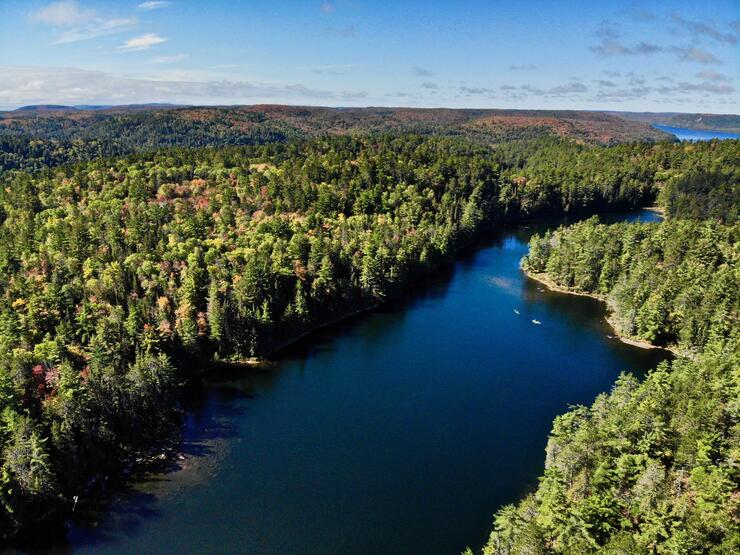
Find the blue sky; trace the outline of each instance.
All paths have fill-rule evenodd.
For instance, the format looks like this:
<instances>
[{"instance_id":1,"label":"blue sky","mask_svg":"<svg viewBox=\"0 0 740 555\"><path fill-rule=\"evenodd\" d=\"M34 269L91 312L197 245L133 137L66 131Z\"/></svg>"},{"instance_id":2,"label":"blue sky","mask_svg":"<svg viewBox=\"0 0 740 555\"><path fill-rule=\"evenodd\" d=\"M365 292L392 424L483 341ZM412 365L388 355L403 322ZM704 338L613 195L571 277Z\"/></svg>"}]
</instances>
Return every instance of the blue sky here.
<instances>
[{"instance_id":1,"label":"blue sky","mask_svg":"<svg viewBox=\"0 0 740 555\"><path fill-rule=\"evenodd\" d=\"M75 1L0 0L0 108L39 103L92 104L159 102L203 104L283 103L340 106L384 106L582 109L740 113L740 3L736 0L699 2L495 1L448 2L339 0L307 1Z\"/></svg>"}]
</instances>

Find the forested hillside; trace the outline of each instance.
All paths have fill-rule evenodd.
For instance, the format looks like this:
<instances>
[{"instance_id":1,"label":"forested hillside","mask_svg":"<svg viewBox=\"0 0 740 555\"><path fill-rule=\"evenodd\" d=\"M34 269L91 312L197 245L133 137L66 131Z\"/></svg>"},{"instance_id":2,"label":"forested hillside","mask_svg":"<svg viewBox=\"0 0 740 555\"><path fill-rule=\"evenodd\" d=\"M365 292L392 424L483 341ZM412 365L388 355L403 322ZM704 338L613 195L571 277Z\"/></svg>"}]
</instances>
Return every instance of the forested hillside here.
<instances>
[{"instance_id":1,"label":"forested hillside","mask_svg":"<svg viewBox=\"0 0 740 555\"><path fill-rule=\"evenodd\" d=\"M740 243L737 144L735 154L720 171L689 173L669 182L660 195L668 208L669 220L658 224L631 224L601 225L596 218L534 238L522 265L528 272L539 273L566 289L594 294L608 301L617 332L661 345L673 345L685 355L652 371L642 383L630 375L622 375L611 392L599 396L591 407L578 406L556 419L547 445L545 471L536 490L517 504L500 509L495 518L494 529L483 553L501 555L543 553L701 553L728 554L740 551L739 497L740 409Z\"/></svg>"},{"instance_id":2,"label":"forested hillside","mask_svg":"<svg viewBox=\"0 0 740 555\"><path fill-rule=\"evenodd\" d=\"M54 109L35 110L25 109L0 113L0 162L3 167L20 167L18 153L25 153L26 168L33 169L49 163L91 159L99 155L118 155L161 147L176 146L194 147L261 144L311 138L374 133L416 134L461 137L483 144L493 144L515 139L530 139L546 137L570 138L589 143L612 144L620 142L667 140L671 137L644 123L627 121L621 118L596 112L558 111L420 109L398 108L332 108L277 106L233 107L120 107L100 110Z\"/></svg>"}]
</instances>

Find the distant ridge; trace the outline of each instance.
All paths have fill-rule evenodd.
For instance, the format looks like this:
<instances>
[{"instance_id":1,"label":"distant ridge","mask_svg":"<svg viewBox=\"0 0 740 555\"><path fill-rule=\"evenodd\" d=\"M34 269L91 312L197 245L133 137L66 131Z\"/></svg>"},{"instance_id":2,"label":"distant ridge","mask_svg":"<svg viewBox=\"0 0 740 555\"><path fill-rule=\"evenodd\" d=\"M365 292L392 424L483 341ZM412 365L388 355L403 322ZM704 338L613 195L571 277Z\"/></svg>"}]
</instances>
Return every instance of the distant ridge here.
<instances>
[{"instance_id":1,"label":"distant ridge","mask_svg":"<svg viewBox=\"0 0 740 555\"><path fill-rule=\"evenodd\" d=\"M72 106L60 105L45 104L41 105L32 105L22 106L12 111L15 112L21 112L25 111L30 112L53 111L57 111L76 110L77 108Z\"/></svg>"},{"instance_id":2,"label":"distant ridge","mask_svg":"<svg viewBox=\"0 0 740 555\"><path fill-rule=\"evenodd\" d=\"M49 111L53 112L66 111L87 111L120 110L144 110L162 108L172 108L183 107L184 105L165 103L147 103L143 104L109 105L58 105L50 104L30 105L22 106L11 111L14 112L44 112Z\"/></svg>"},{"instance_id":3,"label":"distant ridge","mask_svg":"<svg viewBox=\"0 0 740 555\"><path fill-rule=\"evenodd\" d=\"M622 142L671 140L672 136L654 128L648 122L636 121L599 111L560 110L466 109L386 107L345 108L283 105L181 106L171 104L141 104L120 106L62 105L27 106L22 109L0 113L0 133L25 134L34 138L67 140L82 139L105 140L111 133L120 138L119 143L129 148L168 146L236 145L275 142L324 136L364 133L407 133L462 136L483 144L492 144L518 139L530 139L547 136L566 138L586 143L611 144Z\"/></svg>"}]
</instances>

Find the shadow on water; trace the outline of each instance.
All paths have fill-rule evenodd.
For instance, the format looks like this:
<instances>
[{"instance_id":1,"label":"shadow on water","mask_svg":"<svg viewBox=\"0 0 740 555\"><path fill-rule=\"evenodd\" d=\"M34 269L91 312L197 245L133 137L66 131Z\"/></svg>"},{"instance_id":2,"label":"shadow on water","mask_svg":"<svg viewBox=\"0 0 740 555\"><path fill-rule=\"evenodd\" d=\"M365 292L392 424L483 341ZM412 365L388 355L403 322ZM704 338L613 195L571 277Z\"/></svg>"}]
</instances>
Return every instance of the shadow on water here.
<instances>
[{"instance_id":1,"label":"shadow on water","mask_svg":"<svg viewBox=\"0 0 740 555\"><path fill-rule=\"evenodd\" d=\"M422 278L415 282L397 298L391 299L366 312L360 313L315 331L277 352L272 358L273 364L270 373L291 362L305 368L306 363L322 353L336 352L338 338L355 338L361 335L369 349L373 348L376 341L381 340L404 325L404 319L410 309L424 304L433 303L446 295L460 263L464 263L465 258L474 256L473 252L465 254L456 264L444 266L436 270L433 275Z\"/></svg>"}]
</instances>

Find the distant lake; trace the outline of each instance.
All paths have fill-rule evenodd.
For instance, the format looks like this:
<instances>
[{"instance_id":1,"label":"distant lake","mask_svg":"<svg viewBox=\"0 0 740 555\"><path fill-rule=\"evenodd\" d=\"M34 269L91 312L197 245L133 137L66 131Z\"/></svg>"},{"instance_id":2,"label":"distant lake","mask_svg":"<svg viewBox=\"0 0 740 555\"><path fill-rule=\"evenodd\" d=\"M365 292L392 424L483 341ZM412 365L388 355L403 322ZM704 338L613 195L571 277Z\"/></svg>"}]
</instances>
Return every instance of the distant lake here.
<instances>
[{"instance_id":1,"label":"distant lake","mask_svg":"<svg viewBox=\"0 0 740 555\"><path fill-rule=\"evenodd\" d=\"M248 372L234 370L208 374L188 393L182 458L173 472L151 475L101 508L81 499L77 514L86 518L72 527L65 543L52 548L53 553L183 553L448 555L458 553L467 545L480 549L491 529L493 513L504 504L513 503L534 486L543 470L547 437L553 418L575 403L590 404L598 394L608 391L622 370L642 374L668 356L664 351L639 349L616 340L604 319L604 306L593 299L551 292L525 276L518 267L532 233L558 225L555 220L503 231L463 255L457 263L416 284L408 297L320 332L283 353L268 370ZM658 220L655 212L643 211L604 218L614 220Z\"/></svg>"},{"instance_id":2,"label":"distant lake","mask_svg":"<svg viewBox=\"0 0 740 555\"><path fill-rule=\"evenodd\" d=\"M662 125L654 125L654 127L661 130L674 135L680 140L693 141L705 141L713 139L740 139L740 134L719 132L715 131L699 130L666 126Z\"/></svg>"}]
</instances>

